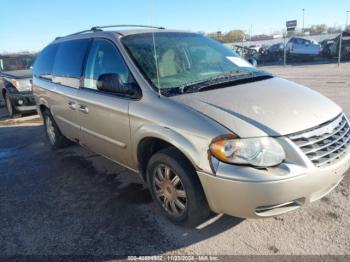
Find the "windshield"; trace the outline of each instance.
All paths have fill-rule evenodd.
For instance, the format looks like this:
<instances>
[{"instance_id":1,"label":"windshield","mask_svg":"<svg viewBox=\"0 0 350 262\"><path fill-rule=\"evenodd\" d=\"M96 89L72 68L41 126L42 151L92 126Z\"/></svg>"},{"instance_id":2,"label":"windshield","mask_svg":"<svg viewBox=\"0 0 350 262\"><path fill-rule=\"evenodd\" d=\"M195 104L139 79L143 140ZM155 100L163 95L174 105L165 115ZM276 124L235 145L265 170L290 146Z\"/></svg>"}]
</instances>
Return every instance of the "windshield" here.
<instances>
[{"instance_id":1,"label":"windshield","mask_svg":"<svg viewBox=\"0 0 350 262\"><path fill-rule=\"evenodd\" d=\"M142 72L155 88L166 89L179 88L193 83L204 82L210 79L219 78L226 75L251 75L252 72L257 72L257 69L245 60L239 57L236 53L217 42L201 35L193 33L162 32L154 33L154 42L152 33L146 33L126 36L121 39L123 43L132 58ZM155 57L157 58L158 74L156 68L156 61ZM154 54L154 49L156 52L156 57ZM158 82L157 75L160 77ZM153 44L155 43L155 49Z\"/></svg>"},{"instance_id":2,"label":"windshield","mask_svg":"<svg viewBox=\"0 0 350 262\"><path fill-rule=\"evenodd\" d=\"M22 70L31 69L31 67L34 61L35 57L34 55L0 55L0 71L7 71Z\"/></svg>"}]
</instances>

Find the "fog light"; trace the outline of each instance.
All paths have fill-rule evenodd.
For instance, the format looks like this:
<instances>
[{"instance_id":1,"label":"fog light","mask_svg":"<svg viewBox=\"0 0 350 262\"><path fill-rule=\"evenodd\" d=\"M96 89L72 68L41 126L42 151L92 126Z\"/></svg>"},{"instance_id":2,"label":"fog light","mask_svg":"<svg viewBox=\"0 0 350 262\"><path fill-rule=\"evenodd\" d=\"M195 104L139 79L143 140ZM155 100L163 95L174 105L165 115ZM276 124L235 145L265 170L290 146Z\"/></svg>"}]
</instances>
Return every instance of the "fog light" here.
<instances>
[{"instance_id":1,"label":"fog light","mask_svg":"<svg viewBox=\"0 0 350 262\"><path fill-rule=\"evenodd\" d=\"M20 99L17 101L19 105L23 105L23 100Z\"/></svg>"}]
</instances>

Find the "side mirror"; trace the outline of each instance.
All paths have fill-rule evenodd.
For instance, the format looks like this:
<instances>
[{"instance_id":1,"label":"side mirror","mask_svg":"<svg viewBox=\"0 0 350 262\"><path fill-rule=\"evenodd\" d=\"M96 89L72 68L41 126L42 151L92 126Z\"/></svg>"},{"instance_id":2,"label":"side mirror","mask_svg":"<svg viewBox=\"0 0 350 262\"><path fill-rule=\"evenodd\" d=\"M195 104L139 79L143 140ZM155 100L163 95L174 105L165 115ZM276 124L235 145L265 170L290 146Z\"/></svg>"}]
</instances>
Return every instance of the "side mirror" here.
<instances>
[{"instance_id":1,"label":"side mirror","mask_svg":"<svg viewBox=\"0 0 350 262\"><path fill-rule=\"evenodd\" d=\"M142 94L140 89L136 83L125 84L121 82L120 78L118 74L110 73L106 74L103 74L98 77L97 84L97 89L106 92L124 95L134 98L140 98Z\"/></svg>"},{"instance_id":2,"label":"side mirror","mask_svg":"<svg viewBox=\"0 0 350 262\"><path fill-rule=\"evenodd\" d=\"M123 85L118 74L103 74L99 76L97 82L97 89L106 92L123 94L126 94L128 90L126 86Z\"/></svg>"}]
</instances>

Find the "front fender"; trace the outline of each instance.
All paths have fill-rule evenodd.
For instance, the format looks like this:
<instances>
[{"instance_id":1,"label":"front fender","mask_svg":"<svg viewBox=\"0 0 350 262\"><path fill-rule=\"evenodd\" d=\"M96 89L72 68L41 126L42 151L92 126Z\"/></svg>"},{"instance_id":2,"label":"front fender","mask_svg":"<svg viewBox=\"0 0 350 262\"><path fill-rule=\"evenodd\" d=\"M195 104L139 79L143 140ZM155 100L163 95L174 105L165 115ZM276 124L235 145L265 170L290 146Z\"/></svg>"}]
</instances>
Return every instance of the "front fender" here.
<instances>
[{"instance_id":1,"label":"front fender","mask_svg":"<svg viewBox=\"0 0 350 262\"><path fill-rule=\"evenodd\" d=\"M9 80L5 79L3 79L3 89L6 90L7 93L10 94L16 94L20 93L18 91Z\"/></svg>"},{"instance_id":2,"label":"front fender","mask_svg":"<svg viewBox=\"0 0 350 262\"><path fill-rule=\"evenodd\" d=\"M194 144L186 137L175 130L157 125L150 124L148 125L143 125L132 135L133 139L132 144L132 151L133 153L132 158L133 162L133 166L137 167L138 163L138 159L137 152L138 146L143 139L148 138L155 138L160 139L172 145L182 152L189 160L197 170L201 170L203 163L203 152L200 152Z\"/></svg>"}]
</instances>

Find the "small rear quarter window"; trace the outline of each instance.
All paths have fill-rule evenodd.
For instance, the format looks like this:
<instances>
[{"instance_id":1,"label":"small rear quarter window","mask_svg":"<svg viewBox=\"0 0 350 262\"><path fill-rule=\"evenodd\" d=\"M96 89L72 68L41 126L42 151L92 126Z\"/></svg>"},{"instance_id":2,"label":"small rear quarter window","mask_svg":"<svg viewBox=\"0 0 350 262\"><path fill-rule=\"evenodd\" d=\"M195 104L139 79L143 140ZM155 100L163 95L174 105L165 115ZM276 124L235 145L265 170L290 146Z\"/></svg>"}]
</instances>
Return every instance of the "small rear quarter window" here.
<instances>
[{"instance_id":1,"label":"small rear quarter window","mask_svg":"<svg viewBox=\"0 0 350 262\"><path fill-rule=\"evenodd\" d=\"M44 78L51 79L53 66L58 48L58 44L51 44L43 49L40 53L35 61L33 68L33 74L34 76Z\"/></svg>"}]
</instances>

